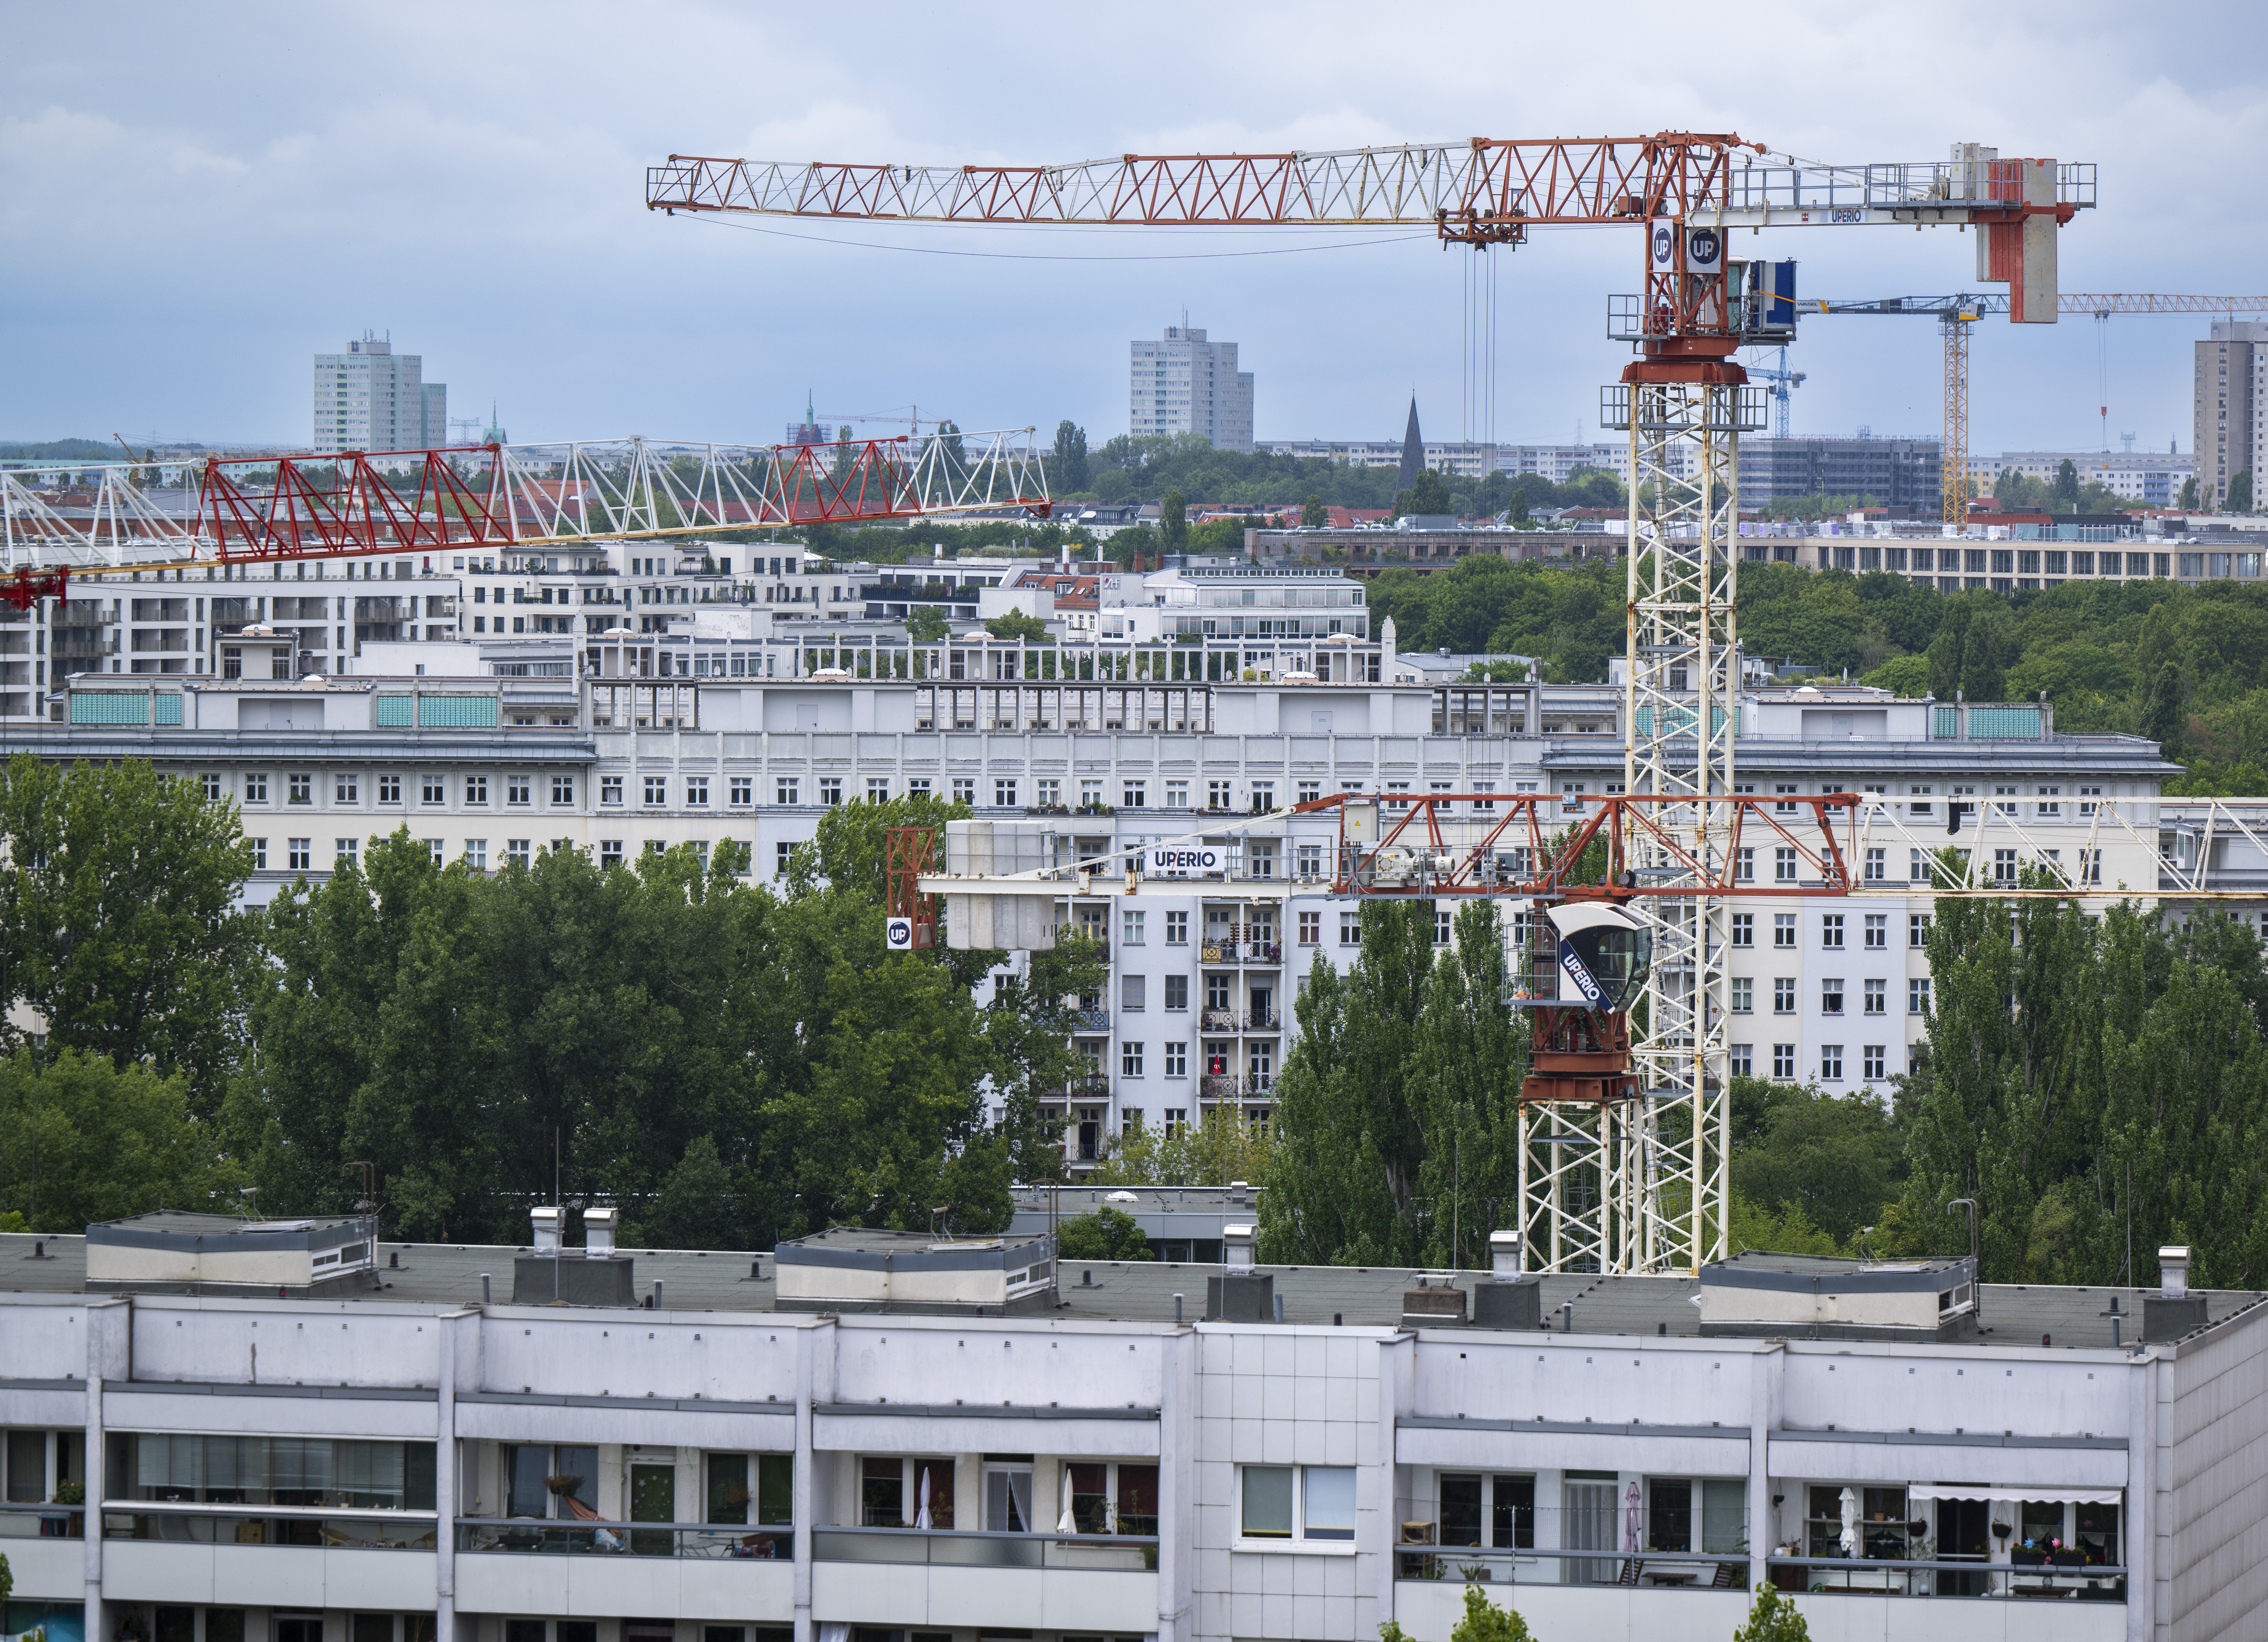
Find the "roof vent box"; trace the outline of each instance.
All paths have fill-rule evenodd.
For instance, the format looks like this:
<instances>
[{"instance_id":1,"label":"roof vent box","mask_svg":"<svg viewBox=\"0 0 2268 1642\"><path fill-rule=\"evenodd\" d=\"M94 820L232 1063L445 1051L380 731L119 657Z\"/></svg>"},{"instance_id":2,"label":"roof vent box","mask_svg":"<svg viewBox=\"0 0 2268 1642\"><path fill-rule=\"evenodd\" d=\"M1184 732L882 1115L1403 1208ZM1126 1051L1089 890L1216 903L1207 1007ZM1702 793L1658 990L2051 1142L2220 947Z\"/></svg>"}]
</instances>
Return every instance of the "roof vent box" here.
<instances>
[{"instance_id":1,"label":"roof vent box","mask_svg":"<svg viewBox=\"0 0 2268 1642\"><path fill-rule=\"evenodd\" d=\"M1704 1267L1699 1280L1701 1334L1763 1337L1879 1339L1950 1339L1968 1336L1976 1330L1976 1264L1970 1257L1872 1262L1750 1251Z\"/></svg>"},{"instance_id":2,"label":"roof vent box","mask_svg":"<svg viewBox=\"0 0 2268 1642\"><path fill-rule=\"evenodd\" d=\"M1436 1327L1462 1325L1466 1321L1467 1295L1464 1290L1446 1285L1403 1290L1402 1297L1402 1322L1404 1327Z\"/></svg>"},{"instance_id":3,"label":"roof vent box","mask_svg":"<svg viewBox=\"0 0 2268 1642\"><path fill-rule=\"evenodd\" d=\"M1540 1278L1534 1277L1484 1279L1472 1285L1472 1322L1476 1327L1500 1329L1534 1329L1543 1326Z\"/></svg>"},{"instance_id":4,"label":"roof vent box","mask_svg":"<svg viewBox=\"0 0 2268 1642\"><path fill-rule=\"evenodd\" d=\"M1207 1276L1204 1321L1247 1323L1271 1323L1275 1322L1273 1275L1231 1270Z\"/></svg>"}]
</instances>

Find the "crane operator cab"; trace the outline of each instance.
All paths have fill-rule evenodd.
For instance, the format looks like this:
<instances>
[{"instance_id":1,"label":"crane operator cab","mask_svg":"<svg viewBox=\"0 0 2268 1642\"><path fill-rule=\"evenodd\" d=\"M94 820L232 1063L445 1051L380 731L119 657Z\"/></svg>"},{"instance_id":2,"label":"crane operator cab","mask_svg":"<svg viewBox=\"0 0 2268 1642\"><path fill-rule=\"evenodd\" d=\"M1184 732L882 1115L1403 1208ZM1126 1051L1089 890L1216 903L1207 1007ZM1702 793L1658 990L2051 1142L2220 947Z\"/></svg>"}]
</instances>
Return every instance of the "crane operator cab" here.
<instances>
[{"instance_id":1,"label":"crane operator cab","mask_svg":"<svg viewBox=\"0 0 2268 1642\"><path fill-rule=\"evenodd\" d=\"M1557 935L1557 1001L1615 1014L1625 1012L1645 986L1653 942L1651 931L1641 920L1618 907L1602 902L1563 902L1543 909Z\"/></svg>"}]
</instances>

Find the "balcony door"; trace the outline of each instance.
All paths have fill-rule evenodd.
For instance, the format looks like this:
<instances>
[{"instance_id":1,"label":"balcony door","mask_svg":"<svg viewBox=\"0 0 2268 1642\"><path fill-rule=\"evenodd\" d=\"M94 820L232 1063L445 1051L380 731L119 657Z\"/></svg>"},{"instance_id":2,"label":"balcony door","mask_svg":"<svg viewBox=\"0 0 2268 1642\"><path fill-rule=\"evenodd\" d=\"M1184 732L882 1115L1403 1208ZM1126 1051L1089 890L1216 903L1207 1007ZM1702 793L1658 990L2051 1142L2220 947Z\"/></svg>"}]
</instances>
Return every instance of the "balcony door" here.
<instances>
[{"instance_id":1,"label":"balcony door","mask_svg":"<svg viewBox=\"0 0 2268 1642\"><path fill-rule=\"evenodd\" d=\"M1609 1479L1571 1479L1563 1482L1563 1550L1614 1551L1617 1508L1616 1481ZM1574 1559L1563 1563L1570 1583L1613 1583L1616 1567L1611 1560Z\"/></svg>"}]
</instances>

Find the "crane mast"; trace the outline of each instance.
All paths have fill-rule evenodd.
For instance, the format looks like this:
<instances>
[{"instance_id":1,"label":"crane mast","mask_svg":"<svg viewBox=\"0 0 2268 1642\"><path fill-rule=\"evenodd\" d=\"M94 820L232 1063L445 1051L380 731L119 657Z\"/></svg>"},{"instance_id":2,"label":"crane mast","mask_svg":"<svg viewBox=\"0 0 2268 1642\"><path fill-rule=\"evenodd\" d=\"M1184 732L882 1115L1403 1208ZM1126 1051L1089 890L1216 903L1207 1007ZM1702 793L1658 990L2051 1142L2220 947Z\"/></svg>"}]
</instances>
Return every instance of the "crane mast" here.
<instances>
[{"instance_id":1,"label":"crane mast","mask_svg":"<svg viewBox=\"0 0 2268 1642\"><path fill-rule=\"evenodd\" d=\"M1739 347L1783 342L1794 333L1793 262L1738 261L1729 254L1734 229L1864 225L1976 227L1979 277L2008 284L2013 320L2054 322L2056 229L2095 200L2092 165L1999 158L1997 149L1955 144L1948 161L1837 166L1775 155L1734 135L1666 132L1646 137L1497 140L1258 155L1129 155L1050 167L796 164L674 155L646 173L647 208L941 224L1432 226L1444 245L1516 247L1535 226L1628 224L1645 232L1638 295L1610 298L1609 331L1638 356L1602 395L1600 423L1629 437L1624 793L1646 798L1654 824L1624 833L1615 851L1624 909L1651 939L1636 1008L1535 1006L1535 1064L1520 1101L1520 1223L1528 1270L1692 1272L1726 1250L1729 1144L1727 887L1740 880L1734 757L1741 685L1735 535L1740 434L1765 426L1766 398L1733 357Z\"/></svg>"}]
</instances>

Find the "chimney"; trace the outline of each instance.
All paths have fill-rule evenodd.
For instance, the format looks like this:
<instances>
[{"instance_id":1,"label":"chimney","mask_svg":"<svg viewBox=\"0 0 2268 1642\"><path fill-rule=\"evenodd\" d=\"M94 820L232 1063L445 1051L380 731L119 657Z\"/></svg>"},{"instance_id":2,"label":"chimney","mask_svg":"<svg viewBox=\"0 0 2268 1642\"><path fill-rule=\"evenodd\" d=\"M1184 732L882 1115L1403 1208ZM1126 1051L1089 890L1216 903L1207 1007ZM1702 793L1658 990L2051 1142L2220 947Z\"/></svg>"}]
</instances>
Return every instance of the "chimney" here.
<instances>
[{"instance_id":1,"label":"chimney","mask_svg":"<svg viewBox=\"0 0 2268 1642\"><path fill-rule=\"evenodd\" d=\"M1499 1278L1518 1278L1521 1273L1521 1235L1518 1231L1498 1230L1491 1233L1489 1241L1492 1275Z\"/></svg>"},{"instance_id":2,"label":"chimney","mask_svg":"<svg viewBox=\"0 0 2268 1642\"><path fill-rule=\"evenodd\" d=\"M2168 1246L2160 1248L2158 1253L2162 1276L2161 1294L2168 1299L2182 1299L2188 1294L2187 1274L2191 1251L2188 1246Z\"/></svg>"},{"instance_id":3,"label":"chimney","mask_svg":"<svg viewBox=\"0 0 2268 1642\"><path fill-rule=\"evenodd\" d=\"M1231 1272L1251 1272L1254 1268L1256 1227L1248 1224L1229 1224L1223 1226L1224 1263L1226 1270Z\"/></svg>"},{"instance_id":4,"label":"chimney","mask_svg":"<svg viewBox=\"0 0 2268 1642\"><path fill-rule=\"evenodd\" d=\"M610 1258L614 1253L617 1209L611 1207L587 1208L583 1215L586 1236L586 1257L593 1259Z\"/></svg>"},{"instance_id":5,"label":"chimney","mask_svg":"<svg viewBox=\"0 0 2268 1642\"><path fill-rule=\"evenodd\" d=\"M555 1205L533 1208L534 1248L537 1255L556 1256L560 1249L561 1210Z\"/></svg>"}]
</instances>

